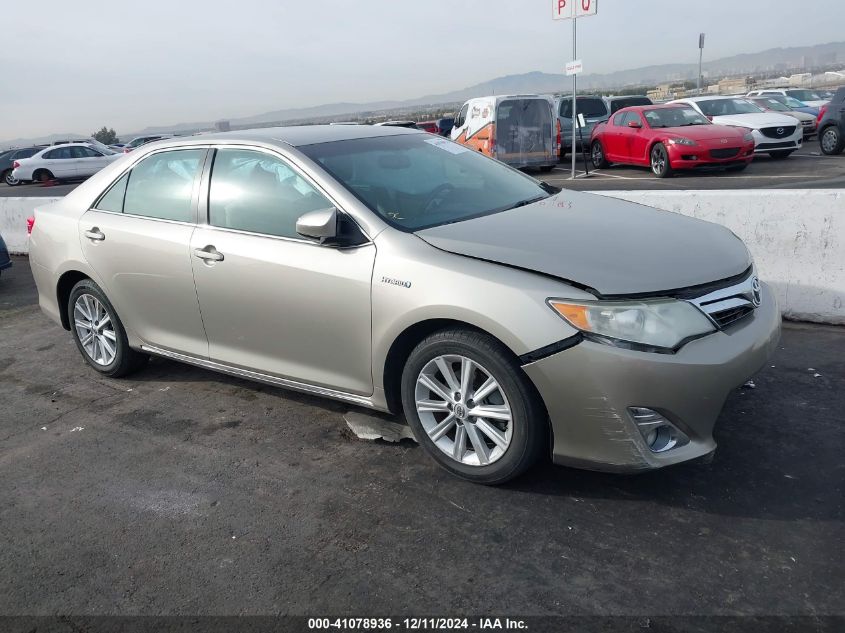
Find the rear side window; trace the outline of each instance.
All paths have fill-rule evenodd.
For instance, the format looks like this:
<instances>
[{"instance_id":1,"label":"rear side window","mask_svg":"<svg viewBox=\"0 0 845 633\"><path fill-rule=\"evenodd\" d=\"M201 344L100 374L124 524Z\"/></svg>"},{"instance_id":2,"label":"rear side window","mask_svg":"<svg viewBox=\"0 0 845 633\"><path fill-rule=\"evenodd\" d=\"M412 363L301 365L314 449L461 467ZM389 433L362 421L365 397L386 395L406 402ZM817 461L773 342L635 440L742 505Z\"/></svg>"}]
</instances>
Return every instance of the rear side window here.
<instances>
[{"instance_id":1,"label":"rear side window","mask_svg":"<svg viewBox=\"0 0 845 633\"><path fill-rule=\"evenodd\" d=\"M120 213L123 212L124 199L129 178L129 172L119 179L111 188L99 201L94 208L98 210Z\"/></svg>"},{"instance_id":2,"label":"rear side window","mask_svg":"<svg viewBox=\"0 0 845 633\"><path fill-rule=\"evenodd\" d=\"M199 174L206 152L205 148L194 150L178 150L156 153L144 159L130 171L125 194L123 212L153 218L186 222L192 221L192 195L194 183Z\"/></svg>"},{"instance_id":3,"label":"rear side window","mask_svg":"<svg viewBox=\"0 0 845 633\"><path fill-rule=\"evenodd\" d=\"M68 159L72 158L71 147L62 147L48 152L42 156L46 159Z\"/></svg>"},{"instance_id":4,"label":"rear side window","mask_svg":"<svg viewBox=\"0 0 845 633\"><path fill-rule=\"evenodd\" d=\"M209 197L209 222L214 226L283 237L300 238L296 231L296 221L302 215L310 211L332 207L332 203L321 194L280 158L261 152L247 150L219 149L216 154L212 170Z\"/></svg>"}]
</instances>

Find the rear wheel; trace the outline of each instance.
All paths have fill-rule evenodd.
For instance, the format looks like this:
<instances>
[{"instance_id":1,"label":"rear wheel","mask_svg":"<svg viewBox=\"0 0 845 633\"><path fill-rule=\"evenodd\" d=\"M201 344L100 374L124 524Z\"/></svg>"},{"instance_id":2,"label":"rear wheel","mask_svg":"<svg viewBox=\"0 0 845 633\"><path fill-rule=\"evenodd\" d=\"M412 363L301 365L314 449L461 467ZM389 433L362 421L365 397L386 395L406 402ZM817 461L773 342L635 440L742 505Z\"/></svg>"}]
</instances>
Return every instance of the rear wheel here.
<instances>
[{"instance_id":1,"label":"rear wheel","mask_svg":"<svg viewBox=\"0 0 845 633\"><path fill-rule=\"evenodd\" d=\"M670 162L667 150L662 143L657 143L652 149L650 155L651 160L650 160L652 172L659 178L665 178L671 176L673 171Z\"/></svg>"},{"instance_id":2,"label":"rear wheel","mask_svg":"<svg viewBox=\"0 0 845 633\"><path fill-rule=\"evenodd\" d=\"M845 148L845 140L839 129L835 126L831 126L824 130L819 138L820 148L823 154L828 155L837 155L842 153Z\"/></svg>"},{"instance_id":3,"label":"rear wheel","mask_svg":"<svg viewBox=\"0 0 845 633\"><path fill-rule=\"evenodd\" d=\"M516 477L536 462L546 445L548 434L546 414L539 397L519 366L515 357L499 342L487 334L465 329L447 329L430 335L415 348L407 360L402 377L402 399L405 415L418 441L443 468L460 477L481 484L500 484Z\"/></svg>"},{"instance_id":4,"label":"rear wheel","mask_svg":"<svg viewBox=\"0 0 845 633\"><path fill-rule=\"evenodd\" d=\"M599 169L605 168L609 166L609 164L604 153L603 147L600 141L596 139L591 146L591 160L594 166L594 168Z\"/></svg>"},{"instance_id":5,"label":"rear wheel","mask_svg":"<svg viewBox=\"0 0 845 633\"><path fill-rule=\"evenodd\" d=\"M38 169L33 175L33 180L44 183L48 182L55 179L53 175L49 170L43 169Z\"/></svg>"},{"instance_id":6,"label":"rear wheel","mask_svg":"<svg viewBox=\"0 0 845 633\"><path fill-rule=\"evenodd\" d=\"M86 362L98 372L109 377L121 377L137 370L146 363L148 356L132 350L129 346L125 330L113 307L97 284L87 278L77 283L71 291L67 307L68 318L75 343Z\"/></svg>"},{"instance_id":7,"label":"rear wheel","mask_svg":"<svg viewBox=\"0 0 845 633\"><path fill-rule=\"evenodd\" d=\"M12 176L12 169L8 169L3 172L2 177L3 181L9 186L17 186L21 181L17 179Z\"/></svg>"}]
</instances>

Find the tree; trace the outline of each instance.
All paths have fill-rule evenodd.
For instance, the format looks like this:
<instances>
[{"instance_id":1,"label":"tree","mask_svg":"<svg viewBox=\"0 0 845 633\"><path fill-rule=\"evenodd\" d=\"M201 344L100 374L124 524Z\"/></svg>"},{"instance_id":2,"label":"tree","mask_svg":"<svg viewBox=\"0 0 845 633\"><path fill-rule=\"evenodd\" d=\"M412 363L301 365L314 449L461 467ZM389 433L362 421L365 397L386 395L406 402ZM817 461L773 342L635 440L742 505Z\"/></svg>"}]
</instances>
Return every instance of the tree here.
<instances>
[{"instance_id":1,"label":"tree","mask_svg":"<svg viewBox=\"0 0 845 633\"><path fill-rule=\"evenodd\" d=\"M104 126L99 131L92 134L92 137L96 140L106 145L114 144L119 142L119 139L114 129L109 129Z\"/></svg>"}]
</instances>

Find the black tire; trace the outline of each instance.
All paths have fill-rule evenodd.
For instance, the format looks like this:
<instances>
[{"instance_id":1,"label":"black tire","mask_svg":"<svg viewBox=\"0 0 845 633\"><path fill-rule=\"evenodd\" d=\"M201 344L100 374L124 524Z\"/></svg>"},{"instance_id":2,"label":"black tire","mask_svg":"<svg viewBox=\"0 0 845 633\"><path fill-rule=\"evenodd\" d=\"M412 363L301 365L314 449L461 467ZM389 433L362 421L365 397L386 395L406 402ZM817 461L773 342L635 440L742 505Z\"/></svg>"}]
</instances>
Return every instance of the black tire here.
<instances>
[{"instance_id":1,"label":"black tire","mask_svg":"<svg viewBox=\"0 0 845 633\"><path fill-rule=\"evenodd\" d=\"M55 179L53 174L49 170L43 169L38 169L33 174L33 181L38 182L45 183Z\"/></svg>"},{"instance_id":2,"label":"black tire","mask_svg":"<svg viewBox=\"0 0 845 633\"><path fill-rule=\"evenodd\" d=\"M90 366L103 375L114 378L122 377L138 370L148 361L148 355L136 351L130 348L124 328L114 308L98 285L89 279L84 279L77 283L71 291L66 308L73 338L81 355ZM90 295L97 299L106 311L112 324L115 337L115 355L113 361L108 364L101 364L95 361L84 348L78 330L75 325L76 319L74 312L74 307L78 298L83 295Z\"/></svg>"},{"instance_id":3,"label":"black tire","mask_svg":"<svg viewBox=\"0 0 845 633\"><path fill-rule=\"evenodd\" d=\"M792 154L794 150L786 150L784 151L777 151L769 153L770 157L775 160L783 160L787 158Z\"/></svg>"},{"instance_id":4,"label":"black tire","mask_svg":"<svg viewBox=\"0 0 845 633\"><path fill-rule=\"evenodd\" d=\"M657 143L652 148L650 152L650 161L651 169L654 175L659 178L666 178L671 176L673 172L670 162L668 152L662 143Z\"/></svg>"},{"instance_id":5,"label":"black tire","mask_svg":"<svg viewBox=\"0 0 845 633\"><path fill-rule=\"evenodd\" d=\"M0 175L0 179L1 179L9 186L16 186L22 183L21 181L12 177L12 169L7 169Z\"/></svg>"},{"instance_id":6,"label":"black tire","mask_svg":"<svg viewBox=\"0 0 845 633\"><path fill-rule=\"evenodd\" d=\"M826 128L819 134L819 144L822 153L826 155L840 155L845 149L845 138L838 127L834 125Z\"/></svg>"},{"instance_id":7,"label":"black tire","mask_svg":"<svg viewBox=\"0 0 845 633\"><path fill-rule=\"evenodd\" d=\"M485 333L459 328L450 328L433 333L417 345L410 355L403 370L401 389L403 407L406 418L419 442L441 467L459 477L480 484L495 485L504 483L520 475L538 460L548 445L549 430L546 412L539 395L521 369L516 357L496 339ZM512 435L510 443L498 459L488 465L469 465L452 458L436 445L424 428L416 408L416 389L418 377L428 363L442 355L458 355L468 358L479 365L496 380L510 407ZM469 398L467 407L475 406ZM457 433L458 424L452 434ZM468 427L472 422L466 421Z\"/></svg>"},{"instance_id":8,"label":"black tire","mask_svg":"<svg viewBox=\"0 0 845 633\"><path fill-rule=\"evenodd\" d=\"M591 161L595 169L607 168L610 165L606 158L601 141L597 140L592 143L590 154Z\"/></svg>"}]
</instances>

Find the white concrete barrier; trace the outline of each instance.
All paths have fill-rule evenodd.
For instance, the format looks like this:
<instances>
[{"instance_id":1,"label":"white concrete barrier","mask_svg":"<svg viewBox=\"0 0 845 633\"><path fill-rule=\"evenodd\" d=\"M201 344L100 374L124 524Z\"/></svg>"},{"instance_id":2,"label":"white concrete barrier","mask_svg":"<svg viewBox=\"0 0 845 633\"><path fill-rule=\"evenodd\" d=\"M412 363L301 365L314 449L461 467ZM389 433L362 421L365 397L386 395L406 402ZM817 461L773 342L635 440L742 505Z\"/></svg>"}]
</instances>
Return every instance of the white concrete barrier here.
<instances>
[{"instance_id":1,"label":"white concrete barrier","mask_svg":"<svg viewBox=\"0 0 845 633\"><path fill-rule=\"evenodd\" d=\"M12 254L24 254L28 253L27 230L27 218L33 216L33 210L39 206L48 204L60 198L58 197L0 197L0 234L6 243L7 247Z\"/></svg>"},{"instance_id":2,"label":"white concrete barrier","mask_svg":"<svg viewBox=\"0 0 845 633\"><path fill-rule=\"evenodd\" d=\"M728 227L746 243L755 260L760 277L774 288L784 316L792 319L845 325L845 190L804 190L685 191L609 191L602 194L635 202L717 223Z\"/></svg>"},{"instance_id":3,"label":"white concrete barrier","mask_svg":"<svg viewBox=\"0 0 845 633\"><path fill-rule=\"evenodd\" d=\"M773 286L785 317L822 323L845 324L845 190L763 190L723 191L609 191L601 194L632 201L722 224L736 233L748 246L755 259L761 278ZM58 198L0 198L0 232L12 253L27 253L26 219L37 206L46 204Z\"/></svg>"}]
</instances>

